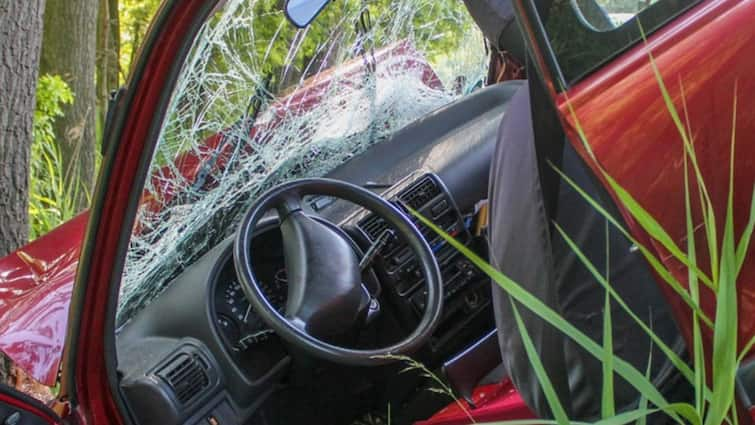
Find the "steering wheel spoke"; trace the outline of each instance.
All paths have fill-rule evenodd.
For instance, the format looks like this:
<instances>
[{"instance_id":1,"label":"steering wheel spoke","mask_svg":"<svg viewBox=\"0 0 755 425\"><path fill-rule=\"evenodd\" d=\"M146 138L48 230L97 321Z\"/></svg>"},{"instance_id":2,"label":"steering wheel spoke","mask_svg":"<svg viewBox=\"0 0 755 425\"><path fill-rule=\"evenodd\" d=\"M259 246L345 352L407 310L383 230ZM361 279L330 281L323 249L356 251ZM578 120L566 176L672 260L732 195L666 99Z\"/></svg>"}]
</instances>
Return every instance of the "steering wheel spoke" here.
<instances>
[{"instance_id":1,"label":"steering wheel spoke","mask_svg":"<svg viewBox=\"0 0 755 425\"><path fill-rule=\"evenodd\" d=\"M275 208L279 216L280 221L282 222L289 216L297 212L302 211L302 196L295 192L289 192L281 195L275 206Z\"/></svg>"}]
</instances>

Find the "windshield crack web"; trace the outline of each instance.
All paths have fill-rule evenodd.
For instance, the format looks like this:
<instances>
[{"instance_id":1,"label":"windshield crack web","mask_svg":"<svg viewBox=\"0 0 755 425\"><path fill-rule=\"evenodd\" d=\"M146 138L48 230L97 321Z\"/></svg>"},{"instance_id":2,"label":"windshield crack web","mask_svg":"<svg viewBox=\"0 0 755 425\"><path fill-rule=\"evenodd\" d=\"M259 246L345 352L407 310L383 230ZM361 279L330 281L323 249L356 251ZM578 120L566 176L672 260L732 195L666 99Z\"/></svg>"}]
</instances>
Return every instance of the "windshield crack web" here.
<instances>
[{"instance_id":1,"label":"windshield crack web","mask_svg":"<svg viewBox=\"0 0 755 425\"><path fill-rule=\"evenodd\" d=\"M165 289L170 281L218 243L233 234L240 216L261 192L288 179L323 175L410 123L481 86L487 65L483 39L460 0L345 0L327 8L309 27L298 31L285 18L277 0L231 0L206 23L194 43L180 74L163 122L129 247L119 297L118 324L124 323Z\"/></svg>"}]
</instances>

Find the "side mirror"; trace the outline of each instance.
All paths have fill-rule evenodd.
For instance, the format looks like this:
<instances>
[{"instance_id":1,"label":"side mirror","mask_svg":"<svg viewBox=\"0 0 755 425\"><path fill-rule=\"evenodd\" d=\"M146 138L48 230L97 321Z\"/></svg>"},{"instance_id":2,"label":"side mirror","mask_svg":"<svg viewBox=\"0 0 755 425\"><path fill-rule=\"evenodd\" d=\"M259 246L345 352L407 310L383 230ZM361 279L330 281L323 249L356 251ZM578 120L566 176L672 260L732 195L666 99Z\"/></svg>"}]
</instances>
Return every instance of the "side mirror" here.
<instances>
[{"instance_id":1,"label":"side mirror","mask_svg":"<svg viewBox=\"0 0 755 425\"><path fill-rule=\"evenodd\" d=\"M287 0L285 6L285 14L289 21L299 28L303 28L310 24L314 19L324 8L330 0Z\"/></svg>"}]
</instances>

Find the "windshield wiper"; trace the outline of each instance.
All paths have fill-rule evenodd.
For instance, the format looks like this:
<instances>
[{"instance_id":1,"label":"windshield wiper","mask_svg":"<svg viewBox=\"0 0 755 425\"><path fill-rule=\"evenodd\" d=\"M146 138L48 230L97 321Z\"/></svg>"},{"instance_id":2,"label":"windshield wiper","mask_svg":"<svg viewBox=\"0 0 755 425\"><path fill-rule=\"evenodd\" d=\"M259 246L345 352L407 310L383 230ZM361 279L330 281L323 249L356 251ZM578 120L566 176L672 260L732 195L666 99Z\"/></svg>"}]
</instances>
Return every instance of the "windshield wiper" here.
<instances>
[{"instance_id":1,"label":"windshield wiper","mask_svg":"<svg viewBox=\"0 0 755 425\"><path fill-rule=\"evenodd\" d=\"M244 115L240 121L235 124L229 129L221 131L221 138L211 157L202 164L191 187L191 192L195 193L201 189L205 185L207 178L210 174L215 166L225 145L230 139L237 142L243 139L237 135L242 134L249 135L264 105L264 102L271 99L269 88L271 77L268 75L263 78L262 84L258 85L253 95L251 96Z\"/></svg>"}]
</instances>

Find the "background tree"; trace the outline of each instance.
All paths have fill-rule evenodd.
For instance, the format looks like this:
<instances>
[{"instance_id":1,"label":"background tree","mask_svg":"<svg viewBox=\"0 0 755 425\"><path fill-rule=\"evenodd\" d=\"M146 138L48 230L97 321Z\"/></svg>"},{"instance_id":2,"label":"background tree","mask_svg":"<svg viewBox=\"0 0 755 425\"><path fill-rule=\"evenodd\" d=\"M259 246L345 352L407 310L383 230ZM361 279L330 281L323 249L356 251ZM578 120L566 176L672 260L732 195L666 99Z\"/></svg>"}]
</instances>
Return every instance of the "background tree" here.
<instances>
[{"instance_id":1,"label":"background tree","mask_svg":"<svg viewBox=\"0 0 755 425\"><path fill-rule=\"evenodd\" d=\"M87 207L93 184L96 159L96 139L95 135L96 109L96 89L95 82L97 35L97 15L99 0L47 0L44 18L44 35L40 68L41 74L60 75L67 82L74 94L74 103L63 106L63 116L56 120L54 127L57 141L61 152L65 180L67 187L76 187L71 193L78 211Z\"/></svg>"},{"instance_id":2,"label":"background tree","mask_svg":"<svg viewBox=\"0 0 755 425\"><path fill-rule=\"evenodd\" d=\"M102 128L107 110L108 101L111 92L117 89L119 85L120 75L120 33L119 0L99 0L97 35L97 77L96 81L97 93L98 128Z\"/></svg>"},{"instance_id":3,"label":"background tree","mask_svg":"<svg viewBox=\"0 0 755 425\"><path fill-rule=\"evenodd\" d=\"M28 208L29 161L31 148L37 74L42 34L44 0L26 0L24 1L3 1L0 5L0 94L0 141L0 232L0 257L4 256L27 242L28 234L27 212ZM0 353L0 382L8 382L12 377L12 366L4 354Z\"/></svg>"},{"instance_id":4,"label":"background tree","mask_svg":"<svg viewBox=\"0 0 755 425\"><path fill-rule=\"evenodd\" d=\"M35 98L42 31L44 7L44 0L26 0L22 1L4 1L0 3L0 94L0 145L0 233L0 257L25 244L28 236L28 224L27 213L28 207L29 161L32 138L32 127L34 114Z\"/></svg>"}]
</instances>

